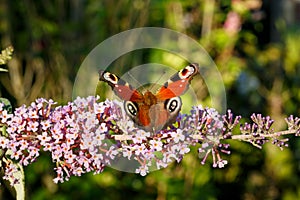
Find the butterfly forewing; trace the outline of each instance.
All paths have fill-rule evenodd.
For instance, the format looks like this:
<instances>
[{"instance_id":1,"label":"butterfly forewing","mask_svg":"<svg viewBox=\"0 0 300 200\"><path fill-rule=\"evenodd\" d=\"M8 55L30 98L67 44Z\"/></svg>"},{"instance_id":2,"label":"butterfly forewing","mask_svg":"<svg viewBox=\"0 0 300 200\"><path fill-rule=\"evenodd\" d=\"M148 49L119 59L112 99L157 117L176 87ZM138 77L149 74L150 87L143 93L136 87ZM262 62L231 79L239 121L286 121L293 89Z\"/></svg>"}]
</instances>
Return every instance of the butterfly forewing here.
<instances>
[{"instance_id":1,"label":"butterfly forewing","mask_svg":"<svg viewBox=\"0 0 300 200\"><path fill-rule=\"evenodd\" d=\"M142 101L143 97L142 94L137 91L138 90L133 89L131 85L116 75L106 71L99 71L99 80L102 81L106 82L109 84L116 95L123 100L130 101Z\"/></svg>"},{"instance_id":2,"label":"butterfly forewing","mask_svg":"<svg viewBox=\"0 0 300 200\"><path fill-rule=\"evenodd\" d=\"M173 97L180 96L185 93L188 88L190 82L195 75L199 72L199 68L198 64L190 64L172 76L157 93L156 96L159 99L164 100L169 99Z\"/></svg>"}]
</instances>

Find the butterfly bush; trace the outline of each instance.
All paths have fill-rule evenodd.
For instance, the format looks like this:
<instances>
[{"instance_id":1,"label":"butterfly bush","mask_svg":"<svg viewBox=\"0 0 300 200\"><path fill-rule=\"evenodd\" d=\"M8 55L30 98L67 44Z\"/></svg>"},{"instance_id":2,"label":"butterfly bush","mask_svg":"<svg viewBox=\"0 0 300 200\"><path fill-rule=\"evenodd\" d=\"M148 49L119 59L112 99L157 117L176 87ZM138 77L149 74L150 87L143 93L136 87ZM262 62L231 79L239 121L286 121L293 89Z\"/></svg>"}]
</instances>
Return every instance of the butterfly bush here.
<instances>
[{"instance_id":1,"label":"butterfly bush","mask_svg":"<svg viewBox=\"0 0 300 200\"><path fill-rule=\"evenodd\" d=\"M190 146L197 146L201 165L205 163L211 154L213 167L223 168L228 162L222 158L222 154L230 154L229 145L225 141L230 138L248 142L255 146L260 148L267 142L271 142L281 148L287 147L287 140L281 136L292 133L299 137L300 132L300 118L291 116L287 118L288 131L276 132L272 129L273 120L269 117L264 117L259 114L253 114L251 118L252 122L240 124L241 116L235 116L229 109L225 115L219 114L215 109L196 106L191 109L190 114L180 114L174 124L165 130L161 130L154 133L147 132L134 126L133 122L128 119L121 102L107 100L100 103L98 97L91 96L86 98L79 98L62 106L56 106L56 101L39 98L29 106L24 105L18 108L12 113L8 112L4 104L0 102L0 113L1 131L0 142L2 166L5 174L3 178L9 180L12 186L20 181L15 176L19 169L13 164L12 160L16 161L22 166L26 166L35 161L39 156L41 151L50 152L56 175L54 179L55 183L66 181L72 176L79 176L88 172L101 173L106 166L113 166L120 158L133 164L134 172L144 176L152 170L165 168L174 161L180 162L186 153L190 153ZM233 131L239 124L241 134L233 136Z\"/></svg>"}]
</instances>

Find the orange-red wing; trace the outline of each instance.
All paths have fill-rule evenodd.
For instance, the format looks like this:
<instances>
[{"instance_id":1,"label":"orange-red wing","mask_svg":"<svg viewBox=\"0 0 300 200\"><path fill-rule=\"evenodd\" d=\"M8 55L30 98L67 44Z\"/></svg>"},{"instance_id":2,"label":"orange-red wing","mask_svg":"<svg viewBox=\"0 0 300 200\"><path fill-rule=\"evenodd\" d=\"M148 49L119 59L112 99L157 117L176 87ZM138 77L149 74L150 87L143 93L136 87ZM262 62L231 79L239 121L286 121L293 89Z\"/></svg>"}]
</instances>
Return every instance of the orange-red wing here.
<instances>
[{"instance_id":1,"label":"orange-red wing","mask_svg":"<svg viewBox=\"0 0 300 200\"><path fill-rule=\"evenodd\" d=\"M140 102L144 101L144 98L143 94L142 94L136 90L134 90L129 100L135 102Z\"/></svg>"},{"instance_id":2,"label":"orange-red wing","mask_svg":"<svg viewBox=\"0 0 300 200\"><path fill-rule=\"evenodd\" d=\"M143 99L143 95L136 90L128 83L120 78L116 75L112 73L106 71L100 70L99 73L99 80L108 83L111 87L116 95L123 100L129 101L142 101Z\"/></svg>"},{"instance_id":3,"label":"orange-red wing","mask_svg":"<svg viewBox=\"0 0 300 200\"><path fill-rule=\"evenodd\" d=\"M141 93L140 93L136 90L131 89L131 88L126 85L115 85L115 88L114 86L113 90L117 96L124 100L129 101L127 100L134 101L141 101L143 97Z\"/></svg>"},{"instance_id":4,"label":"orange-red wing","mask_svg":"<svg viewBox=\"0 0 300 200\"><path fill-rule=\"evenodd\" d=\"M177 81L169 83L167 87L163 86L158 92L156 95L157 98L161 100L164 100L172 98L178 96L182 95L187 90L189 85L189 81L187 80L180 80L178 81Z\"/></svg>"},{"instance_id":5,"label":"orange-red wing","mask_svg":"<svg viewBox=\"0 0 300 200\"><path fill-rule=\"evenodd\" d=\"M179 96L185 93L188 88L190 80L199 72L199 65L195 63L189 65L182 69L171 77L157 93L156 96L158 99L163 100L169 99L173 97Z\"/></svg>"}]
</instances>

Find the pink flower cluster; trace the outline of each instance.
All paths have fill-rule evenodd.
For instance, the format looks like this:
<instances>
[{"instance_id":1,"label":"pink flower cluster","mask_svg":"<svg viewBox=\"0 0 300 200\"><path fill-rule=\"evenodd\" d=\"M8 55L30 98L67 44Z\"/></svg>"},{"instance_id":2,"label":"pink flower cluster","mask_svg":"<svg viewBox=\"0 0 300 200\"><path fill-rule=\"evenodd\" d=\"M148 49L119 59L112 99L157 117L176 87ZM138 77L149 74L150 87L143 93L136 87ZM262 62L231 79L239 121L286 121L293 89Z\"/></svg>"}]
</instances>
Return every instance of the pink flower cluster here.
<instances>
[{"instance_id":1,"label":"pink flower cluster","mask_svg":"<svg viewBox=\"0 0 300 200\"><path fill-rule=\"evenodd\" d=\"M263 117L258 114L251 116L253 123L244 123L240 129L243 135L232 135L232 131L240 122L241 116L234 117L229 109L225 115L220 115L215 109L198 106L193 107L190 114L178 116L175 124L154 134L134 126L133 122L127 117L121 102L113 101L98 102L100 98L91 96L86 98L79 98L63 106L53 107L56 103L51 100L38 99L29 106L21 106L12 113L8 112L3 103L0 103L0 124L1 128L0 143L0 159L4 164L0 167L4 168L5 174L4 178L15 184L19 181L14 175L20 169L13 163L17 161L20 165L25 166L35 161L38 157L41 151L50 151L57 175L54 179L54 183L63 182L73 176L79 176L84 173L90 172L101 173L106 165L123 171L137 173L144 176L151 171L167 167L171 163L175 161L180 162L185 154L189 153L191 145L199 145L198 152L202 165L206 162L208 156L212 155L213 167L223 168L228 162L220 157L222 153L229 154L229 144L224 143L224 139L236 139L249 142L259 147L269 140L281 148L286 146L286 140L278 137L285 132L276 135L272 128L273 121L268 117ZM290 131L300 134L300 119L292 116L286 119Z\"/></svg>"},{"instance_id":2,"label":"pink flower cluster","mask_svg":"<svg viewBox=\"0 0 300 200\"><path fill-rule=\"evenodd\" d=\"M243 134L253 136L248 138L250 139L244 140L248 142L259 148L262 148L262 145L266 143L271 141L272 143L273 144L277 146L281 149L283 149L283 147L287 147L289 145L286 143L288 140L288 138L281 138L282 134L278 134L272 137L269 137L269 135L274 135L274 131L272 128L272 124L275 122L269 116L265 117L264 117L260 114L252 114L251 117L253 123L246 123L242 125L241 125L240 129Z\"/></svg>"},{"instance_id":3,"label":"pink flower cluster","mask_svg":"<svg viewBox=\"0 0 300 200\"><path fill-rule=\"evenodd\" d=\"M52 160L56 165L57 178L54 179L55 182L61 182L65 179L67 179L72 175L81 175L81 173L92 171L101 172L104 167L105 159L99 159L102 155L96 151L92 151L91 147L87 145L89 140L96 142L101 142L104 138L104 134L107 132L106 121L111 120L111 115L107 115L110 111L110 102L95 104L96 99L92 97L85 99L79 98L65 106L59 106L54 109L51 105L55 104L52 100L38 99L28 107L23 106L16 109L13 114L7 114L6 110L1 110L0 113L1 122L6 126L7 138L1 137L4 142L1 142L1 148L11 150L11 159L18 160L21 165L25 166L35 161L38 156L41 149L45 151L50 151L52 156Z\"/></svg>"},{"instance_id":4,"label":"pink flower cluster","mask_svg":"<svg viewBox=\"0 0 300 200\"><path fill-rule=\"evenodd\" d=\"M197 142L201 143L201 147L198 150L198 156L202 159L201 164L205 164L207 158L211 153L213 160L213 167L223 168L228 162L221 158L221 153L230 154L230 151L226 150L229 148L229 144L221 143L221 140L230 137L233 126L239 122L240 116L238 116L234 120L230 110L228 111L228 115L220 115L216 110L211 108L207 108L203 109L202 106L194 106L191 112L191 115L187 116L183 127L185 131L192 131L192 134L189 136L193 144Z\"/></svg>"},{"instance_id":5,"label":"pink flower cluster","mask_svg":"<svg viewBox=\"0 0 300 200\"><path fill-rule=\"evenodd\" d=\"M295 117L292 115L287 118L285 120L288 126L288 130L295 130L295 134L296 136L300 136L300 119L299 117Z\"/></svg>"},{"instance_id":6,"label":"pink flower cluster","mask_svg":"<svg viewBox=\"0 0 300 200\"><path fill-rule=\"evenodd\" d=\"M0 136L0 144L1 150L10 150L10 159L17 160L23 167L35 161L38 157L41 150L51 152L52 160L55 164L55 170L58 176L53 180L57 183L68 179L72 176L79 176L84 173L93 171L94 173L98 173L102 172L105 166L115 166L120 158L125 159L129 162L135 162L130 171L140 174L144 176L152 170L164 168L170 163L175 161L180 162L184 154L190 151L189 145L197 143L198 139L193 139L191 130L172 127L154 134L135 127L125 114L120 103L111 101L97 102L99 98L94 97L78 98L64 106L52 107L56 103L51 100L38 99L29 106L22 106L16 109L13 114L9 114L0 103L0 118L2 126L6 128L5 135ZM8 179L14 177L15 170L10 169L13 167L7 161L6 174ZM187 122L181 122L188 118L181 116L178 119L178 124ZM121 139L116 138L121 135ZM123 138L128 135L128 139Z\"/></svg>"}]
</instances>

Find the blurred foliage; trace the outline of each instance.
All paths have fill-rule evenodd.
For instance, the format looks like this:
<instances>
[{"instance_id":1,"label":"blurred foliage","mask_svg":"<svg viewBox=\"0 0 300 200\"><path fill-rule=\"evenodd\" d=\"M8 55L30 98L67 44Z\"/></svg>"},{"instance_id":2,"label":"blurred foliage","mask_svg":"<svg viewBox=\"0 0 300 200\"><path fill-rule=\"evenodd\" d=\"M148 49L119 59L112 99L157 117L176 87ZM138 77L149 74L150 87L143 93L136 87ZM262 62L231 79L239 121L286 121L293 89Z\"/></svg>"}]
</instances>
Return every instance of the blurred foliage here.
<instances>
[{"instance_id":1,"label":"blurred foliage","mask_svg":"<svg viewBox=\"0 0 300 200\"><path fill-rule=\"evenodd\" d=\"M14 47L14 58L7 63L8 73L0 73L0 94L11 101L14 107L29 103L38 97L52 98L60 104L71 100L73 82L80 64L88 53L99 43L109 37L122 31L137 27L152 26L169 28L184 33L198 41L208 52L214 60L222 75L227 92L228 106L235 113L246 117L255 112L270 115L276 122L276 129L284 128L283 119L290 114L299 115L300 88L300 56L299 21L297 21L296 9L300 5L295 1L279 1L276 5L267 0L226 0L222 1L210 0L173 1L169 0L150 0L54 1L50 0L36 1L1 0L0 5L0 40L2 49L10 45ZM265 146L262 151L247 144L231 141L232 154L228 156L229 164L225 169L214 169L208 164L201 166L195 150L183 159L182 163L176 163L163 170L153 172L145 177L121 172L108 168L100 175L87 174L81 177L74 177L68 182L56 185L52 182L54 165L47 154L32 165L25 168L27 199L123 199L127 197L131 199L205 199L209 200L218 199L280 199L291 200L300 198L299 174L300 162L300 139L290 138L290 148L280 151L272 146ZM118 68L120 73L137 64L148 62L157 62L174 66L175 58L163 52L147 51L138 51L118 60L117 66L127 66L127 68ZM7 190L1 186L0 199L12 199ZM207 94L204 88L200 95L204 99Z\"/></svg>"},{"instance_id":2,"label":"blurred foliage","mask_svg":"<svg viewBox=\"0 0 300 200\"><path fill-rule=\"evenodd\" d=\"M6 64L12 57L11 56L13 52L13 47L10 46L5 49L1 51L0 58L0 65ZM0 68L0 71L7 71L6 69Z\"/></svg>"}]
</instances>

